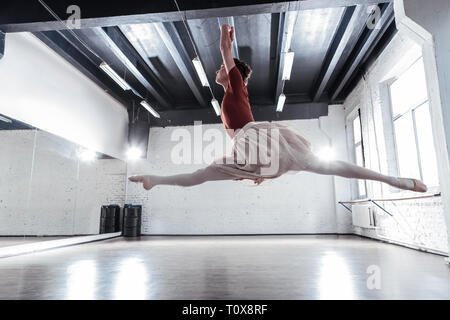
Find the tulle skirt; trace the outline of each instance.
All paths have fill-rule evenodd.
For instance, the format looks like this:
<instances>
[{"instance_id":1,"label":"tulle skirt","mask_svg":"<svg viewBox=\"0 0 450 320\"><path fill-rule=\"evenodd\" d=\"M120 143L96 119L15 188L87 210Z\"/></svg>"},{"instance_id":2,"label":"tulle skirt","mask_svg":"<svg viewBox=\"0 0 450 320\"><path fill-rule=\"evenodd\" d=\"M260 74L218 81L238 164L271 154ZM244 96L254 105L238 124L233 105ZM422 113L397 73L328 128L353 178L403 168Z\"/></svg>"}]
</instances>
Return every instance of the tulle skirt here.
<instances>
[{"instance_id":1,"label":"tulle skirt","mask_svg":"<svg viewBox=\"0 0 450 320\"><path fill-rule=\"evenodd\" d=\"M280 176L290 171L301 171L306 169L315 158L311 150L311 145L298 131L291 127L280 123L266 122L249 122L242 129L238 130L232 141L232 145L231 152L215 160L211 165L216 169L235 178L235 180L249 179L254 181L260 179L272 179Z\"/></svg>"}]
</instances>

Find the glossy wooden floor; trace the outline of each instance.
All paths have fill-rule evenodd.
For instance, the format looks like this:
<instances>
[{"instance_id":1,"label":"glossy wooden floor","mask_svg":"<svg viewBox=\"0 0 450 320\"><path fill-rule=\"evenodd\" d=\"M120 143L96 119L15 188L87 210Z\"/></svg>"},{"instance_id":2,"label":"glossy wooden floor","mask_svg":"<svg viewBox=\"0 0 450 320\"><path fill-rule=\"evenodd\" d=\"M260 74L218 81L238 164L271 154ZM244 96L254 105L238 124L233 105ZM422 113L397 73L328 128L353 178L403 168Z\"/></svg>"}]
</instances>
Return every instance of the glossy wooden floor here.
<instances>
[{"instance_id":1,"label":"glossy wooden floor","mask_svg":"<svg viewBox=\"0 0 450 320\"><path fill-rule=\"evenodd\" d=\"M62 248L44 252L0 259L0 299L450 299L450 267L445 264L443 257L353 236L308 236L184 237L143 237L138 240L119 238ZM367 269L374 265L381 273L381 289L369 290L367 286Z\"/></svg>"}]
</instances>

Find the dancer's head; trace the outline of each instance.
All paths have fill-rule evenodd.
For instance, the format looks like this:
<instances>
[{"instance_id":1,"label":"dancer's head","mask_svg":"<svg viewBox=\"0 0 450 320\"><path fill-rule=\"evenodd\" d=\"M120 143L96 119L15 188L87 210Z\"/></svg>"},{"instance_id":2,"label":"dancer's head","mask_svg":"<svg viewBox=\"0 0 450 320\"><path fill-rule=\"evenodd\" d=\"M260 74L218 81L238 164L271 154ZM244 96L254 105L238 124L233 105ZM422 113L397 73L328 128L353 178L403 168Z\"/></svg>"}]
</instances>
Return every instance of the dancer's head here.
<instances>
[{"instance_id":1,"label":"dancer's head","mask_svg":"<svg viewBox=\"0 0 450 320\"><path fill-rule=\"evenodd\" d=\"M234 58L234 62L242 77L244 84L247 85L252 72L252 70L249 65L242 61L236 58ZM225 68L224 64L222 64L220 69L216 71L216 83L220 84L221 85L225 88L227 87L228 79L228 75Z\"/></svg>"}]
</instances>

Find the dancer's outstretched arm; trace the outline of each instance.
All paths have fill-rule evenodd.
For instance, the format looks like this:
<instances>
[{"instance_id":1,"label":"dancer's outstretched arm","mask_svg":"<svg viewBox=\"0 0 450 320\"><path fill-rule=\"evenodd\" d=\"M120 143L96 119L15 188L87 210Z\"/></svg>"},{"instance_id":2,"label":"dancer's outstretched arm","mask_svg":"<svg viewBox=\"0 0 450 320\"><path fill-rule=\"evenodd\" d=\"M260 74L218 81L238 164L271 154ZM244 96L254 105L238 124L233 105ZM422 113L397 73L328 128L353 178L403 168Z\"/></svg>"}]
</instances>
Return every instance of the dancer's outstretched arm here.
<instances>
[{"instance_id":1,"label":"dancer's outstretched arm","mask_svg":"<svg viewBox=\"0 0 450 320\"><path fill-rule=\"evenodd\" d=\"M148 175L142 175L132 176L128 179L133 182L143 183L143 187L148 190L157 185L173 185L187 187L198 185L208 181L231 180L236 178L221 172L210 166L207 167L188 174L181 174L168 176Z\"/></svg>"},{"instance_id":2,"label":"dancer's outstretched arm","mask_svg":"<svg viewBox=\"0 0 450 320\"><path fill-rule=\"evenodd\" d=\"M422 192L426 192L428 187L419 180L408 178L401 178L384 175L374 171L342 161L322 161L315 157L315 161L311 161L307 171L327 175L335 175L350 178L379 181L401 189Z\"/></svg>"},{"instance_id":3,"label":"dancer's outstretched arm","mask_svg":"<svg viewBox=\"0 0 450 320\"><path fill-rule=\"evenodd\" d=\"M220 49L225 67L228 75L230 71L235 65L235 63L232 54L232 43L234 40L234 27L225 24L221 26L221 28Z\"/></svg>"}]
</instances>

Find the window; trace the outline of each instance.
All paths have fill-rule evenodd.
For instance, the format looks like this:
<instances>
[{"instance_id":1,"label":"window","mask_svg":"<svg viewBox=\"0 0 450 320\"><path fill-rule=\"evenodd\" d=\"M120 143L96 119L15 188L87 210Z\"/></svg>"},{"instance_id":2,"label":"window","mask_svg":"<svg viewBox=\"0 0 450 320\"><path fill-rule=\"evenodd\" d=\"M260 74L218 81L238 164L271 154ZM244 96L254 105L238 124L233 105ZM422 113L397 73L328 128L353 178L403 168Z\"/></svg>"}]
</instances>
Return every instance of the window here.
<instances>
[{"instance_id":1,"label":"window","mask_svg":"<svg viewBox=\"0 0 450 320\"><path fill-rule=\"evenodd\" d=\"M361 123L360 110L358 110L358 115L353 121L352 125L353 129L353 145L355 161L356 165L363 167L365 166L364 149L361 128ZM357 185L357 194L358 198L362 198L366 196L367 192L366 191L366 185L364 180L358 180Z\"/></svg>"},{"instance_id":2,"label":"window","mask_svg":"<svg viewBox=\"0 0 450 320\"><path fill-rule=\"evenodd\" d=\"M431 123L423 59L419 58L412 66L390 85L390 92L392 113L398 168L398 175L405 177L417 178L421 180L430 187L439 185L436 162Z\"/></svg>"}]
</instances>

